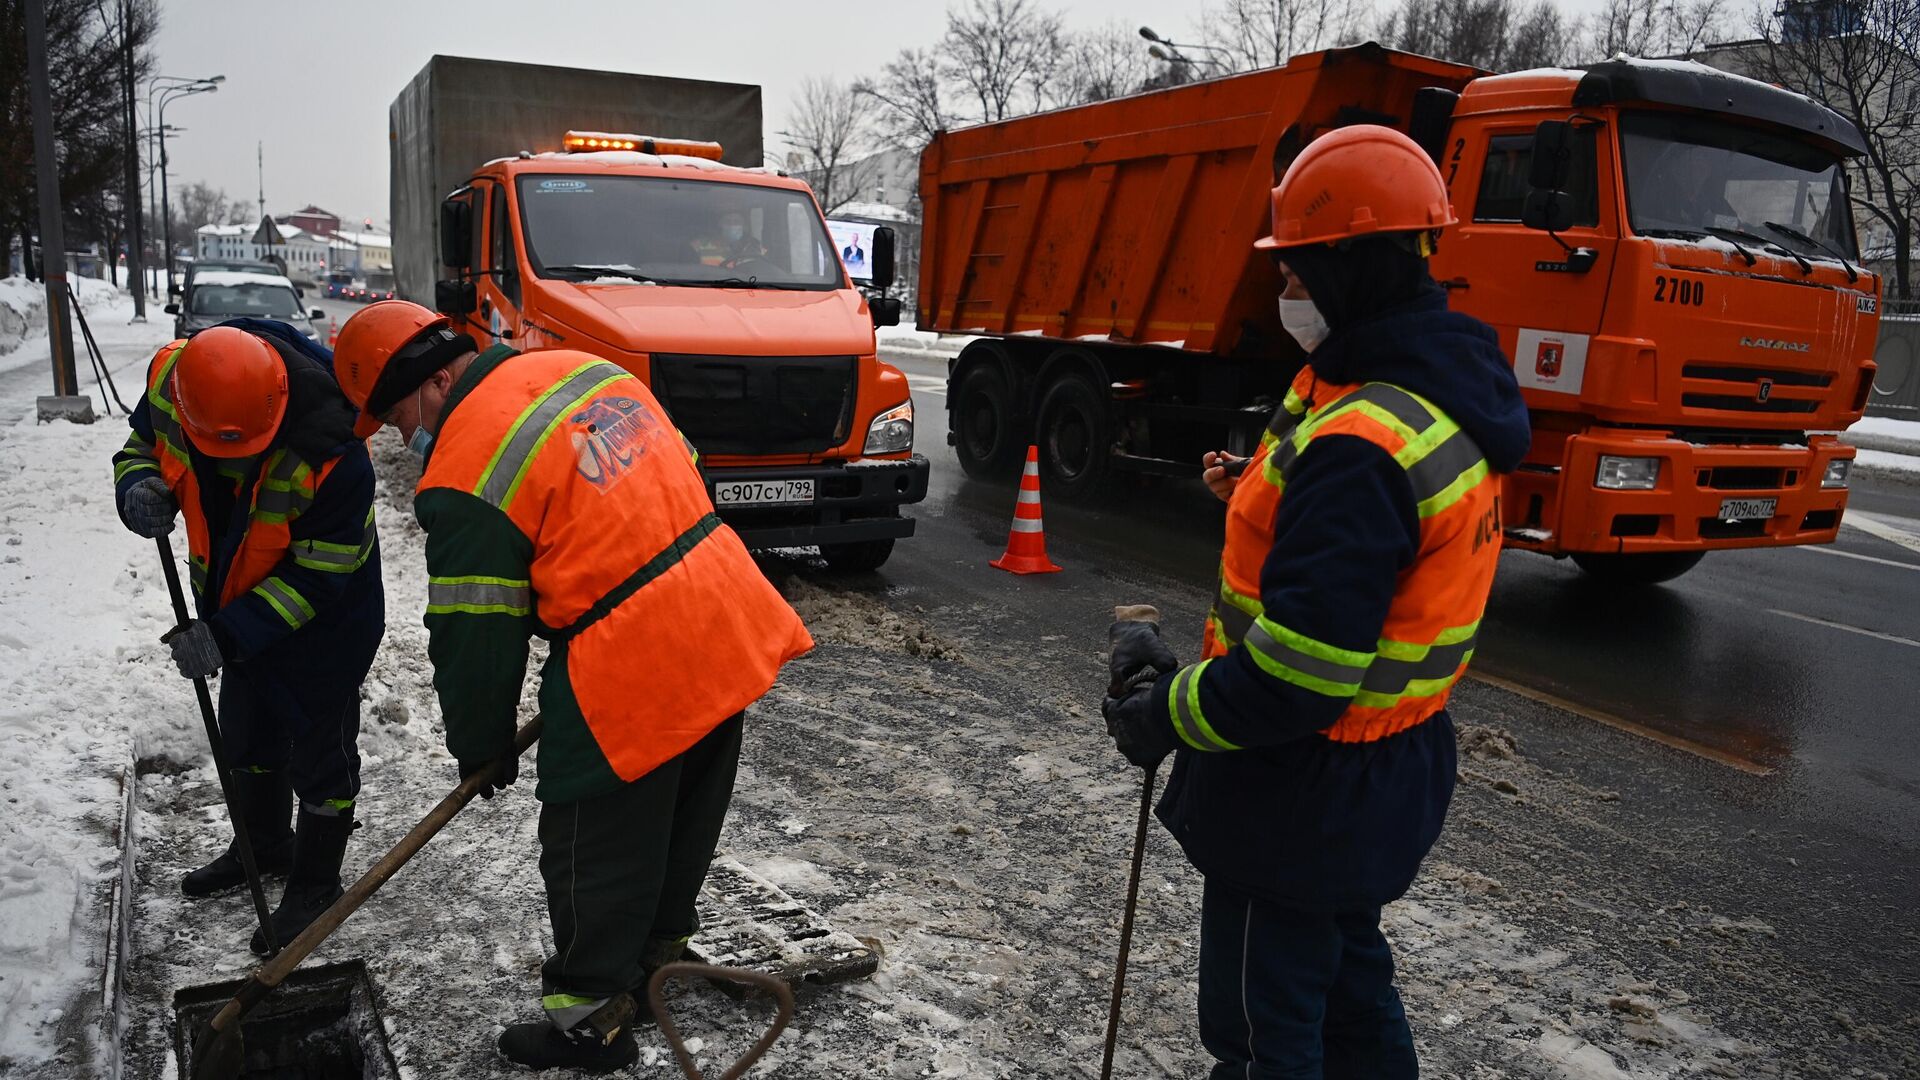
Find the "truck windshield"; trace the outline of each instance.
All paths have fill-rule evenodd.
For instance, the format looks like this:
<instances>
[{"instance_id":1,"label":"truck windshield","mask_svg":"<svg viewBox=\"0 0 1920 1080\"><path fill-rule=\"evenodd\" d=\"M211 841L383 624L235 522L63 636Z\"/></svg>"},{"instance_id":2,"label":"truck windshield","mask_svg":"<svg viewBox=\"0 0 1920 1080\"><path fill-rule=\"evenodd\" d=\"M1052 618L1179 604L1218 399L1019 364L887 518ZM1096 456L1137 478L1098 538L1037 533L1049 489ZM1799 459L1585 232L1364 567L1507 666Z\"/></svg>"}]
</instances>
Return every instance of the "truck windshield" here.
<instances>
[{"instance_id":1,"label":"truck windshield","mask_svg":"<svg viewBox=\"0 0 1920 1080\"><path fill-rule=\"evenodd\" d=\"M1634 232L1644 235L1740 232L1813 258L1856 257L1854 234L1840 160L1833 152L1792 138L1707 117L1662 113L1627 113L1621 119L1621 137L1630 220Z\"/></svg>"},{"instance_id":2,"label":"truck windshield","mask_svg":"<svg viewBox=\"0 0 1920 1080\"><path fill-rule=\"evenodd\" d=\"M804 192L732 183L664 178L578 175L524 175L517 180L529 260L537 276L570 280L623 279L674 285L832 290L842 286L842 270L813 201Z\"/></svg>"}]
</instances>

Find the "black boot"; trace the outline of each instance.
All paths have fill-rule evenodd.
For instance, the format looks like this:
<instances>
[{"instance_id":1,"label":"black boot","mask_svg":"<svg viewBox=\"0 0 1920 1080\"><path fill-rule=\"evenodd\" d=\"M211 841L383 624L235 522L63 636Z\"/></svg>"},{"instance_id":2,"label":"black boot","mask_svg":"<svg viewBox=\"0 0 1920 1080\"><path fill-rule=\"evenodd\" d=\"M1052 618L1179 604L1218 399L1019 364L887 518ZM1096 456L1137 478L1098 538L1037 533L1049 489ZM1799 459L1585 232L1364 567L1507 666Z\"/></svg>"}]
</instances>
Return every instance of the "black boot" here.
<instances>
[{"instance_id":1,"label":"black boot","mask_svg":"<svg viewBox=\"0 0 1920 1080\"><path fill-rule=\"evenodd\" d=\"M293 835L289 823L292 793L285 771L255 772L236 770L230 776L236 810L248 831L257 867L262 876L286 875L292 861ZM182 891L187 897L204 898L241 886L246 880L236 838L225 852L206 865L187 874L182 881Z\"/></svg>"},{"instance_id":2,"label":"black boot","mask_svg":"<svg viewBox=\"0 0 1920 1080\"><path fill-rule=\"evenodd\" d=\"M279 946L285 946L343 894L340 872L349 835L357 827L349 809L333 815L315 813L303 804L299 810L291 864L282 901L270 918ZM264 935L256 928L249 947L256 954L265 955L268 950Z\"/></svg>"},{"instance_id":3,"label":"black boot","mask_svg":"<svg viewBox=\"0 0 1920 1080\"><path fill-rule=\"evenodd\" d=\"M620 994L610 999L592 1014L564 1032L547 1020L509 1026L498 1039L498 1049L508 1060L535 1070L563 1067L598 1073L615 1071L633 1065L638 1057L637 1046L630 1026L637 1004L630 995Z\"/></svg>"}]
</instances>

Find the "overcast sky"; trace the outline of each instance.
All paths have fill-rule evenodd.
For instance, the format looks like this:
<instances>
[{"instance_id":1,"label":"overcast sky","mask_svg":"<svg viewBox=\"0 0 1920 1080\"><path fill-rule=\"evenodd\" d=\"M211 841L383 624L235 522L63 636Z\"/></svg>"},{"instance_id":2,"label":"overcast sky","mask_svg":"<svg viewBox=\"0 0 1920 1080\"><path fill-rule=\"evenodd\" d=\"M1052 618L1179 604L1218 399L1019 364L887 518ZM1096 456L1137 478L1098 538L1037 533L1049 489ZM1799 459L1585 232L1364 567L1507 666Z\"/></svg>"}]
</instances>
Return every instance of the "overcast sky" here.
<instances>
[{"instance_id":1,"label":"overcast sky","mask_svg":"<svg viewBox=\"0 0 1920 1080\"><path fill-rule=\"evenodd\" d=\"M169 142L171 184L203 180L251 202L257 196L256 143L263 146L267 211L279 215L313 202L352 221L387 219L387 106L434 53L761 84L769 154L777 153L790 99L805 76L831 74L847 80L872 72L903 47L931 45L942 32L946 4L940 0L813 0L465 0L459 4L416 0L332 0L294 4L279 0L161 0L163 24L157 43L157 72L186 77L227 76L218 92L176 100L166 108L168 123L186 129ZM1070 29L1091 27L1113 20L1130 27L1147 24L1176 41L1192 38L1200 0L1059 0L1047 6L1062 12ZM1569 9L1589 7L1593 0L1574 0Z\"/></svg>"}]
</instances>

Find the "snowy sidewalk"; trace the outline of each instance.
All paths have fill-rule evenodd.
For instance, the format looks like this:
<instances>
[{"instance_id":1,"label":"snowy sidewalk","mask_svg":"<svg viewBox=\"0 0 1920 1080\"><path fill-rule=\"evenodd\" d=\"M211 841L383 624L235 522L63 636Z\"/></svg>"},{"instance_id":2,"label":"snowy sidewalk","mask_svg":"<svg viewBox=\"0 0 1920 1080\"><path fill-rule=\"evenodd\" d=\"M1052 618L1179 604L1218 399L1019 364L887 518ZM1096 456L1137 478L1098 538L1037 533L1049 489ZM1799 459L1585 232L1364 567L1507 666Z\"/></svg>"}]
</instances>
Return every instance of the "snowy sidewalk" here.
<instances>
[{"instance_id":1,"label":"snowy sidewalk","mask_svg":"<svg viewBox=\"0 0 1920 1080\"><path fill-rule=\"evenodd\" d=\"M1920 481L1920 420L1902 420L1868 416L1857 422L1842 435L1843 441L1860 449L1854 466L1861 471L1899 474L1906 479Z\"/></svg>"}]
</instances>

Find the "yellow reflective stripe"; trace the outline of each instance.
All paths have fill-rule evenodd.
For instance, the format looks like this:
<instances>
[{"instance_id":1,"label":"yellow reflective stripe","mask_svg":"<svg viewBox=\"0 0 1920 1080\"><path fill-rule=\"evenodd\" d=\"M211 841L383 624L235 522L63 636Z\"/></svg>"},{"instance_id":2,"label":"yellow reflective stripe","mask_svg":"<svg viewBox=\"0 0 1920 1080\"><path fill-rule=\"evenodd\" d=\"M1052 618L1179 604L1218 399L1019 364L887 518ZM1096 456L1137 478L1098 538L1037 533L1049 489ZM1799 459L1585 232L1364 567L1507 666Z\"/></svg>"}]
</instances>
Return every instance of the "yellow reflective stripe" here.
<instances>
[{"instance_id":1,"label":"yellow reflective stripe","mask_svg":"<svg viewBox=\"0 0 1920 1080\"><path fill-rule=\"evenodd\" d=\"M1274 622L1263 615L1255 621L1244 643L1250 656L1262 671L1285 682L1331 697L1349 698L1358 692L1368 666L1374 661L1375 653L1343 649L1320 642Z\"/></svg>"},{"instance_id":2,"label":"yellow reflective stripe","mask_svg":"<svg viewBox=\"0 0 1920 1080\"><path fill-rule=\"evenodd\" d=\"M429 582L427 614L502 614L521 616L530 615L532 608L532 592L529 580L475 575L448 577L431 577Z\"/></svg>"},{"instance_id":3,"label":"yellow reflective stripe","mask_svg":"<svg viewBox=\"0 0 1920 1080\"><path fill-rule=\"evenodd\" d=\"M612 383L632 376L623 369L604 361L594 360L575 369L532 401L514 421L477 480L474 493L501 510L507 509L532 463L561 419L583 401L593 396Z\"/></svg>"},{"instance_id":4,"label":"yellow reflective stripe","mask_svg":"<svg viewBox=\"0 0 1920 1080\"><path fill-rule=\"evenodd\" d=\"M115 464L114 480L116 484L120 483L125 477L139 471L151 470L158 474L161 468L153 460L131 459L119 462Z\"/></svg>"},{"instance_id":5,"label":"yellow reflective stripe","mask_svg":"<svg viewBox=\"0 0 1920 1080\"><path fill-rule=\"evenodd\" d=\"M1489 467L1483 457L1472 467L1457 477L1446 487L1418 504L1418 513L1421 518L1431 517L1448 509L1489 476Z\"/></svg>"},{"instance_id":6,"label":"yellow reflective stripe","mask_svg":"<svg viewBox=\"0 0 1920 1080\"><path fill-rule=\"evenodd\" d=\"M291 628L298 629L315 617L315 611L300 593L278 577L268 578L250 591L264 599L278 612Z\"/></svg>"},{"instance_id":7,"label":"yellow reflective stripe","mask_svg":"<svg viewBox=\"0 0 1920 1080\"><path fill-rule=\"evenodd\" d=\"M1450 628L1442 632L1429 644L1382 639L1378 644L1378 656L1362 680L1361 693L1373 700L1399 700L1405 697L1426 695L1415 692L1412 688L1440 684L1450 685L1461 668L1471 660L1475 650L1479 621L1465 626Z\"/></svg>"},{"instance_id":8,"label":"yellow reflective stripe","mask_svg":"<svg viewBox=\"0 0 1920 1080\"><path fill-rule=\"evenodd\" d=\"M606 999L563 994L545 995L540 1000L544 1009L554 1010L589 1005L597 1006Z\"/></svg>"},{"instance_id":9,"label":"yellow reflective stripe","mask_svg":"<svg viewBox=\"0 0 1920 1080\"><path fill-rule=\"evenodd\" d=\"M1170 683L1168 709L1176 733L1184 743L1196 750L1207 752L1234 751L1242 748L1221 737L1206 720L1200 702L1200 684L1204 671L1214 661L1210 659L1180 670Z\"/></svg>"}]
</instances>

